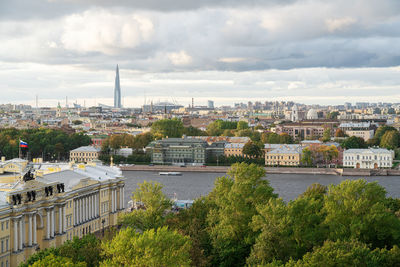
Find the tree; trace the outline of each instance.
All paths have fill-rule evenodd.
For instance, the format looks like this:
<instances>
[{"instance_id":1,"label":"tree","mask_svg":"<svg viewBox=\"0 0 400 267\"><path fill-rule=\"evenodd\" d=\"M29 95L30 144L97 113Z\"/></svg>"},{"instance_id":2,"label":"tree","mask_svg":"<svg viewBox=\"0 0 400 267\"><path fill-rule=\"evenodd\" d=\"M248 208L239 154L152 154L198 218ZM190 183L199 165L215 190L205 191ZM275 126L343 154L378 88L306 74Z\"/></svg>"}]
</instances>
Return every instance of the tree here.
<instances>
[{"instance_id":1,"label":"tree","mask_svg":"<svg viewBox=\"0 0 400 267\"><path fill-rule=\"evenodd\" d=\"M324 220L325 216L321 211L323 206L323 193L321 196L320 187L314 187L298 199L291 201L286 205L282 199L270 199L268 204L264 206L258 206L259 215L253 216L252 226L254 231L260 231L247 262L249 266L263 265L274 260L279 260L285 262L290 259L299 259L306 253L312 250L314 246L321 245L325 239L326 235L326 229L322 224Z\"/></svg>"},{"instance_id":2,"label":"tree","mask_svg":"<svg viewBox=\"0 0 400 267\"><path fill-rule=\"evenodd\" d=\"M382 147L393 150L397 148L399 145L400 134L399 133L397 130L388 130L390 131L386 131L384 135L382 136L380 144L380 147Z\"/></svg>"},{"instance_id":3,"label":"tree","mask_svg":"<svg viewBox=\"0 0 400 267\"><path fill-rule=\"evenodd\" d=\"M354 136L350 136L352 137L347 138L342 142L341 146L346 149L357 148L366 148L367 146L363 138Z\"/></svg>"},{"instance_id":4,"label":"tree","mask_svg":"<svg viewBox=\"0 0 400 267\"><path fill-rule=\"evenodd\" d=\"M377 141L377 144L380 144L381 139L383 136L387 131L395 130L397 129L391 126L383 125L385 126L380 126L376 131L374 137Z\"/></svg>"},{"instance_id":5,"label":"tree","mask_svg":"<svg viewBox=\"0 0 400 267\"><path fill-rule=\"evenodd\" d=\"M93 267L98 266L100 261L102 260L101 253L101 242L95 236L90 234L85 236L81 238L75 236L73 239L66 242L59 248L59 252L60 256L70 258L74 263L85 262L88 267Z\"/></svg>"},{"instance_id":6,"label":"tree","mask_svg":"<svg viewBox=\"0 0 400 267\"><path fill-rule=\"evenodd\" d=\"M312 153L313 154L311 150L309 150L311 149L307 147L303 149L303 151L301 159L302 164L306 166L312 166L313 164L313 157Z\"/></svg>"},{"instance_id":7,"label":"tree","mask_svg":"<svg viewBox=\"0 0 400 267\"><path fill-rule=\"evenodd\" d=\"M100 266L138 266L142 267L163 266L167 267L184 266L190 266L191 263L189 251L191 246L189 237L183 236L176 231L172 231L165 227L155 229L145 230L142 234L129 227L123 230L122 230L109 242L105 242L102 246L106 260Z\"/></svg>"},{"instance_id":8,"label":"tree","mask_svg":"<svg viewBox=\"0 0 400 267\"><path fill-rule=\"evenodd\" d=\"M324 211L327 213L325 223L329 229L329 238L334 241L337 240L345 240L356 239L369 244L374 248L378 247L382 248L386 246L390 247L400 241L400 220L385 206L386 194L385 189L375 182L369 184L364 180L356 180L354 181L346 180L337 185L330 185L328 193L325 197Z\"/></svg>"},{"instance_id":9,"label":"tree","mask_svg":"<svg viewBox=\"0 0 400 267\"><path fill-rule=\"evenodd\" d=\"M209 197L203 197L196 200L190 208L181 210L177 213L167 218L166 223L169 229L176 230L183 235L190 237L191 243L190 257L192 261L192 266L211 266L212 262L212 250L211 239L208 231L207 216L211 208L214 207L214 203Z\"/></svg>"},{"instance_id":10,"label":"tree","mask_svg":"<svg viewBox=\"0 0 400 267\"><path fill-rule=\"evenodd\" d=\"M399 250L397 246L389 251L385 249L380 250L378 249L372 250L365 244L359 241L354 240L350 241L336 241L338 242L327 241L320 247L316 247L313 252L310 252L305 255L302 260L296 262L292 260L284 266L288 267L293 266L299 267L320 266L332 267L341 266L351 266L355 267L360 266L380 266L384 267L399 266L400 262L399 257Z\"/></svg>"},{"instance_id":11,"label":"tree","mask_svg":"<svg viewBox=\"0 0 400 267\"><path fill-rule=\"evenodd\" d=\"M249 226L253 216L257 214L257 206L267 204L269 199L276 197L268 181L261 179L265 174L264 168L251 164L239 163L241 164L234 164L228 172L228 176L217 178L214 189L208 196L215 202L215 207L211 208L207 218L209 226L209 231L213 247L213 252L215 261L213 265L222 266L243 266L252 246L254 243L256 235Z\"/></svg>"},{"instance_id":12,"label":"tree","mask_svg":"<svg viewBox=\"0 0 400 267\"><path fill-rule=\"evenodd\" d=\"M244 154L251 158L257 158L263 155L262 150L258 145L250 141L243 146L243 154Z\"/></svg>"},{"instance_id":13,"label":"tree","mask_svg":"<svg viewBox=\"0 0 400 267\"><path fill-rule=\"evenodd\" d=\"M172 206L172 202L166 196L162 191L163 186L159 183L155 182L150 182L144 181L143 183L139 184L139 188L133 193L132 200L139 203L143 208L143 209L134 210L133 212L123 215L120 220L123 225L132 227L143 231L148 229L155 228L162 226L165 220L164 214L166 210L170 209Z\"/></svg>"},{"instance_id":14,"label":"tree","mask_svg":"<svg viewBox=\"0 0 400 267\"><path fill-rule=\"evenodd\" d=\"M71 122L75 125L81 125L83 122L80 120L75 120Z\"/></svg>"},{"instance_id":15,"label":"tree","mask_svg":"<svg viewBox=\"0 0 400 267\"><path fill-rule=\"evenodd\" d=\"M78 263L74 263L71 259L65 257L57 256L53 254L49 254L49 255L35 262L31 265L29 266L36 267L44 267L42 266L51 267L57 267L61 266L70 267L86 267L87 265L83 262Z\"/></svg>"},{"instance_id":16,"label":"tree","mask_svg":"<svg viewBox=\"0 0 400 267\"><path fill-rule=\"evenodd\" d=\"M248 129L249 127L247 122L243 121L239 121L237 124L237 128L235 129L240 130Z\"/></svg>"},{"instance_id":17,"label":"tree","mask_svg":"<svg viewBox=\"0 0 400 267\"><path fill-rule=\"evenodd\" d=\"M167 119L159 120L153 123L151 127L151 132L154 136L159 137L179 138L182 137L182 136L184 129L182 121L174 118L175 119Z\"/></svg>"},{"instance_id":18,"label":"tree","mask_svg":"<svg viewBox=\"0 0 400 267\"><path fill-rule=\"evenodd\" d=\"M335 137L345 137L345 133L339 128L338 127L335 133Z\"/></svg>"},{"instance_id":19,"label":"tree","mask_svg":"<svg viewBox=\"0 0 400 267\"><path fill-rule=\"evenodd\" d=\"M20 264L19 267L28 267L33 265L34 263L43 259L50 255L56 256L60 256L59 251L59 249L53 248L47 248L43 250L41 250L31 255L25 262Z\"/></svg>"},{"instance_id":20,"label":"tree","mask_svg":"<svg viewBox=\"0 0 400 267\"><path fill-rule=\"evenodd\" d=\"M330 128L326 128L324 131L322 139L323 142L327 142L331 140L331 130Z\"/></svg>"},{"instance_id":21,"label":"tree","mask_svg":"<svg viewBox=\"0 0 400 267\"><path fill-rule=\"evenodd\" d=\"M184 135L189 136L206 136L207 134L206 132L192 126L188 126L190 127L184 127L183 132Z\"/></svg>"}]
</instances>

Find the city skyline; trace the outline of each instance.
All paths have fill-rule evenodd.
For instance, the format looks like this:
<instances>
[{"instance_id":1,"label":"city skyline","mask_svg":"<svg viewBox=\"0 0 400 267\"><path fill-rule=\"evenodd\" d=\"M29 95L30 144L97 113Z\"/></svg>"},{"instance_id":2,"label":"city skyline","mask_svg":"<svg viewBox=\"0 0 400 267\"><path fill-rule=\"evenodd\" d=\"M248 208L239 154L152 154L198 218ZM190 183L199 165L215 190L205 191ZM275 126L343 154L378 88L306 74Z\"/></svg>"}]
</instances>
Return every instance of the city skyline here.
<instances>
[{"instance_id":1,"label":"city skyline","mask_svg":"<svg viewBox=\"0 0 400 267\"><path fill-rule=\"evenodd\" d=\"M112 105L114 73L116 63L122 67L121 76L124 92L123 105L139 107L145 103L144 99L177 99L186 105L193 97L205 104L208 99L213 99L218 106L240 101L293 100L309 104L338 104L349 101L400 102L400 52L396 49L399 42L400 4L393 0L376 1L372 0L349 2L341 0L327 2L318 0L302 1L237 1L233 0L213 1L169 1L161 3L154 1L144 3L121 1L117 4L103 1L44 1L34 4L26 0L0 2L0 61L1 65L0 80L1 103L33 103L36 95L47 105L54 105L67 95L71 100L75 99Z\"/></svg>"}]
</instances>

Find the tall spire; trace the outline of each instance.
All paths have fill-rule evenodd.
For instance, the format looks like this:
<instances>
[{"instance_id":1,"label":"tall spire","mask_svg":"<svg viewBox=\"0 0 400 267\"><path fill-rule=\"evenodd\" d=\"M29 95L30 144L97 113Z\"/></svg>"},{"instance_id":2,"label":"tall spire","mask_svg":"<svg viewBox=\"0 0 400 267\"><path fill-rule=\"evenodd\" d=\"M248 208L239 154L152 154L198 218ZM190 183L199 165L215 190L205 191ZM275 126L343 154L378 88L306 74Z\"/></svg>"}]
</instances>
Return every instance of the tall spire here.
<instances>
[{"instance_id":1,"label":"tall spire","mask_svg":"<svg viewBox=\"0 0 400 267\"><path fill-rule=\"evenodd\" d=\"M118 65L117 63L116 72L115 84L114 93L114 108L120 108L122 107L121 102L121 90L120 86L119 69Z\"/></svg>"}]
</instances>

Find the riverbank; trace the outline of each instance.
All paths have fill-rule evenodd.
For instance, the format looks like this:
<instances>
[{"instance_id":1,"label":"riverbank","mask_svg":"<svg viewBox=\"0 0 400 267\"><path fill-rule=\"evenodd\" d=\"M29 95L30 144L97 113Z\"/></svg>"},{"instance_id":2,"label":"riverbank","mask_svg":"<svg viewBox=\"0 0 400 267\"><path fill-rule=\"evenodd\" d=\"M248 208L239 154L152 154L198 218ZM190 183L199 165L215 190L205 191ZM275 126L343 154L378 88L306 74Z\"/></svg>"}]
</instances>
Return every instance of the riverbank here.
<instances>
[{"instance_id":1,"label":"riverbank","mask_svg":"<svg viewBox=\"0 0 400 267\"><path fill-rule=\"evenodd\" d=\"M267 174L299 174L328 175L351 176L400 176L400 170L386 169L371 169L331 168L306 168L284 167L266 167L265 169ZM119 168L124 171L134 171L175 172L197 172L220 173L225 173L229 170L229 166L207 166L203 167L197 166L188 166L184 167L176 166L156 165L152 166L146 165L136 165L132 166L124 166Z\"/></svg>"}]
</instances>

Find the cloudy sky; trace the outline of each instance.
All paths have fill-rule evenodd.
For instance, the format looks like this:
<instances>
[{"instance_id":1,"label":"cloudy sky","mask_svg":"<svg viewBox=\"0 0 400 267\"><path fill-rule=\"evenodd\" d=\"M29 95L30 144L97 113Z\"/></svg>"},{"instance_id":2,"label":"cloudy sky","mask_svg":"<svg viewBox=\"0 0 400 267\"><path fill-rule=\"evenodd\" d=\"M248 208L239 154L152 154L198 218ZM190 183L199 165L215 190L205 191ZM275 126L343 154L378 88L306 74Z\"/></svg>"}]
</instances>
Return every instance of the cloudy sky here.
<instances>
[{"instance_id":1,"label":"cloudy sky","mask_svg":"<svg viewBox=\"0 0 400 267\"><path fill-rule=\"evenodd\" d=\"M217 105L260 100L292 100L303 103L340 104L344 102L377 101L400 102L400 0L159 0L0 0L0 103L34 103L35 95L39 96L39 105L54 105L68 96L69 100L87 105L112 104L115 68L119 63L124 106L140 106L146 101L176 101L187 106L193 96L196 104L205 104L207 99L213 99Z\"/></svg>"}]
</instances>

